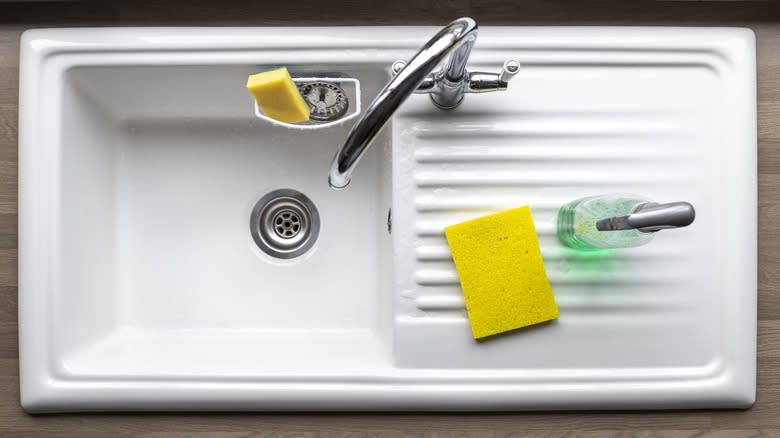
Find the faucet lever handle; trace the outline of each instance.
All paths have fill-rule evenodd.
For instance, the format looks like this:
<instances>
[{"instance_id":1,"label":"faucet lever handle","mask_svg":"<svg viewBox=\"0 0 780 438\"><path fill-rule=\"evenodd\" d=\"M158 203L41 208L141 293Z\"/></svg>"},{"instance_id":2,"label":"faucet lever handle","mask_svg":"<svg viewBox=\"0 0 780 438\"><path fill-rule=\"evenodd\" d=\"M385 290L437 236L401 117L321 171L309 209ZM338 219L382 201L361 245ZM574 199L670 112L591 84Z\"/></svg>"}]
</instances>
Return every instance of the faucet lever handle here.
<instances>
[{"instance_id":1,"label":"faucet lever handle","mask_svg":"<svg viewBox=\"0 0 780 438\"><path fill-rule=\"evenodd\" d=\"M436 86L437 78L435 73L429 73L418 86L418 88L413 92L419 94L424 94L431 93L435 86ZM407 66L407 62L403 60L395 60L391 66L392 76L396 76L402 70Z\"/></svg>"},{"instance_id":2,"label":"faucet lever handle","mask_svg":"<svg viewBox=\"0 0 780 438\"><path fill-rule=\"evenodd\" d=\"M502 70L499 74L499 81L507 83L519 72L520 64L518 60L513 58L509 58L511 59L507 59L503 65Z\"/></svg>"},{"instance_id":3,"label":"faucet lever handle","mask_svg":"<svg viewBox=\"0 0 780 438\"><path fill-rule=\"evenodd\" d=\"M511 59L506 60L500 72L498 73L470 72L466 92L471 93L480 93L506 90L508 86L508 82L519 72L520 66L519 60Z\"/></svg>"},{"instance_id":4,"label":"faucet lever handle","mask_svg":"<svg viewBox=\"0 0 780 438\"><path fill-rule=\"evenodd\" d=\"M393 76L394 76L400 72L407 64L407 62L403 60L397 60L392 64L391 68Z\"/></svg>"},{"instance_id":5,"label":"faucet lever handle","mask_svg":"<svg viewBox=\"0 0 780 438\"><path fill-rule=\"evenodd\" d=\"M468 74L467 86L464 92L473 93L477 93L504 90L506 89L509 81L519 72L520 64L517 59L511 58L505 61L500 72L497 74L480 72L472 72ZM436 73L430 73L417 88L416 93L430 93L436 85ZM395 76L406 67L407 62L403 60L396 60L391 67L392 75Z\"/></svg>"}]
</instances>

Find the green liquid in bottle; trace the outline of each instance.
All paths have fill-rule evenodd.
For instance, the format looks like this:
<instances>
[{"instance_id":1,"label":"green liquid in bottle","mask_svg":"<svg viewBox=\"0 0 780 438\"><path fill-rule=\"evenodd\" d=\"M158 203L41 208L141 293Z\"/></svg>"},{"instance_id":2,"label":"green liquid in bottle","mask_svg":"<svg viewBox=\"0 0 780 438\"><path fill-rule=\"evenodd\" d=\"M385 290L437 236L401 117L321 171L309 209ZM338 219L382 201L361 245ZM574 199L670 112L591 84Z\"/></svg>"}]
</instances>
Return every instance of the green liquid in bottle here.
<instances>
[{"instance_id":1,"label":"green liquid in bottle","mask_svg":"<svg viewBox=\"0 0 780 438\"><path fill-rule=\"evenodd\" d=\"M631 214L640 205L651 201L634 195L612 194L606 195L582 198L571 202L560 208L558 215L557 233L561 241L569 247L582 250L597 250L603 248L619 248L640 246L652 240L654 233L649 233L636 230L600 231L596 228L596 221L606 218Z\"/></svg>"}]
</instances>

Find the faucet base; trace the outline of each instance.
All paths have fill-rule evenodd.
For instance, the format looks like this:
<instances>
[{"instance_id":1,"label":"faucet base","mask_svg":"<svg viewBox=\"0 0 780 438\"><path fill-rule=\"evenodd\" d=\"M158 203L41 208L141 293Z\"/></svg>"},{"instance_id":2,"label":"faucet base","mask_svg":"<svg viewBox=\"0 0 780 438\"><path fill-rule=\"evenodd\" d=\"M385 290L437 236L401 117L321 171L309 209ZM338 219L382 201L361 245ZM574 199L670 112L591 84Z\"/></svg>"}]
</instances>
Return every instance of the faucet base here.
<instances>
[{"instance_id":1,"label":"faucet base","mask_svg":"<svg viewBox=\"0 0 780 438\"><path fill-rule=\"evenodd\" d=\"M463 100L464 95L461 95L459 99L453 104L448 100L446 104L441 102L437 101L437 96L434 94L430 94L431 100L437 108L444 110L452 110L456 108L460 105Z\"/></svg>"}]
</instances>

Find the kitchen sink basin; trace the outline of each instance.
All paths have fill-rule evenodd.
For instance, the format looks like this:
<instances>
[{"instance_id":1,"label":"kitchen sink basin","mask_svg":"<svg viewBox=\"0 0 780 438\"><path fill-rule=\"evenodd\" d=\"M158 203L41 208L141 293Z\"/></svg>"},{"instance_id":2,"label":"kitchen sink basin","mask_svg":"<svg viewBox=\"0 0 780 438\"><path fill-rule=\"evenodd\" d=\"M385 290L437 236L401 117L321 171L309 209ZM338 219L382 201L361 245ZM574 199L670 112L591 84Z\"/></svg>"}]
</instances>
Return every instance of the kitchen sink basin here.
<instances>
[{"instance_id":1,"label":"kitchen sink basin","mask_svg":"<svg viewBox=\"0 0 780 438\"><path fill-rule=\"evenodd\" d=\"M482 28L469 68L488 71L513 56L523 68L505 92L468 96L457 110L439 111L426 95L412 95L365 154L347 190L333 191L327 181L329 164L355 120L317 130L293 130L255 117L252 98L244 86L248 75L285 65L295 77L338 76L358 79L362 101L369 102L390 79L393 60L410 58L437 29L422 27L355 28L222 28L48 29L24 32L21 51L19 162L19 302L21 401L28 412L103 410L454 410L747 407L755 400L756 296L756 132L754 35L745 29L603 28ZM472 338L457 276L443 233L443 226L521 205L531 206L545 264L561 315L557 321L477 342ZM661 232L647 247L585 254L563 247L554 233L557 208L578 197L613 192L637 193L660 201L686 200L697 206L697 221L687 229ZM310 248L296 258L277 258L260 249L252 235L252 214L258 200L280 188L300 192L316 207L319 231Z\"/></svg>"},{"instance_id":2,"label":"kitchen sink basin","mask_svg":"<svg viewBox=\"0 0 780 438\"><path fill-rule=\"evenodd\" d=\"M215 374L233 376L263 373L350 372L387 363L389 348L390 299L390 241L385 225L390 204L389 152L372 154L361 170L363 183L342 194L329 190L322 169L345 134L345 127L323 131L285 131L257 119L247 106L247 91L240 86L254 66L95 66L68 69L63 79L60 163L48 171L58 175L58 208L50 216L65 233L53 250L62 255L56 274L63 294L53 305L57 308L57 341L63 373L112 376L175 375L182 377ZM322 232L311 251L290 261L265 256L250 237L250 213L257 199L279 187L296 189L309 197L320 212ZM368 90L377 91L387 76L378 69L349 72L364 79ZM207 84L225 84L211 89Z\"/></svg>"}]
</instances>

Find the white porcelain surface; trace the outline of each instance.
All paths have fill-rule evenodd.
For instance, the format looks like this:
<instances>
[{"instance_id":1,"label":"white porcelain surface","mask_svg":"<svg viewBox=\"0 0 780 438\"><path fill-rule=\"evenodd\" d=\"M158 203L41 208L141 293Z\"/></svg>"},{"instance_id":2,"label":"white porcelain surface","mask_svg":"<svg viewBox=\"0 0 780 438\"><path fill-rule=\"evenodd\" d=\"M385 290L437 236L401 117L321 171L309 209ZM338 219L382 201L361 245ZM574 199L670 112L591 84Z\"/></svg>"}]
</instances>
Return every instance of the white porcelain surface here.
<instances>
[{"instance_id":1,"label":"white porcelain surface","mask_svg":"<svg viewBox=\"0 0 780 438\"><path fill-rule=\"evenodd\" d=\"M745 29L623 28L481 28L470 69L493 71L510 55L524 65L506 92L468 96L457 111L438 111L424 95L412 95L360 163L348 190L334 193L326 183L330 161L351 125L297 132L255 118L245 76L283 64L298 76L335 72L360 79L365 103L386 83L393 60L410 57L436 28L39 29L23 34L20 89L19 306L22 405L29 411L195 409L218 410L454 410L744 407L754 403L756 331L756 123L754 35ZM480 342L472 340L457 277L442 230L446 225L519 205L531 205L545 264L562 316L557 321ZM697 221L687 229L661 232L649 246L586 257L561 246L555 235L555 210L579 196L629 191L661 201L687 200L697 206ZM252 206L263 194L283 186L302 191L316 203L323 224L318 242L306 256L287 262L272 259L254 246L248 224ZM392 235L387 232L387 215L392 206Z\"/></svg>"}]
</instances>

